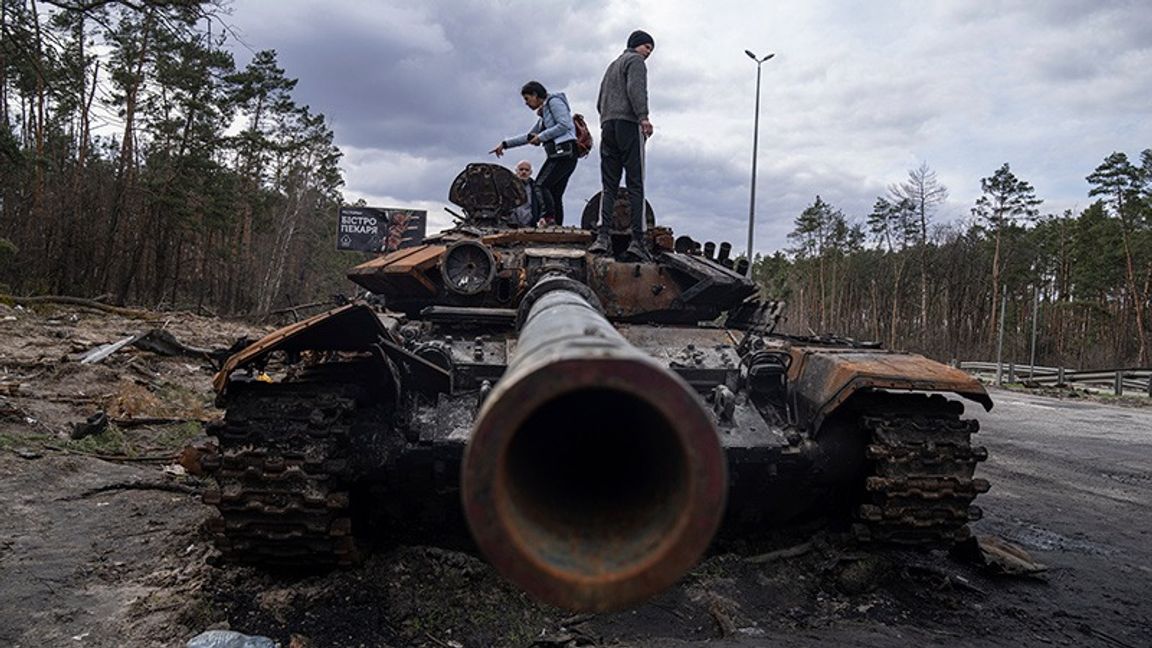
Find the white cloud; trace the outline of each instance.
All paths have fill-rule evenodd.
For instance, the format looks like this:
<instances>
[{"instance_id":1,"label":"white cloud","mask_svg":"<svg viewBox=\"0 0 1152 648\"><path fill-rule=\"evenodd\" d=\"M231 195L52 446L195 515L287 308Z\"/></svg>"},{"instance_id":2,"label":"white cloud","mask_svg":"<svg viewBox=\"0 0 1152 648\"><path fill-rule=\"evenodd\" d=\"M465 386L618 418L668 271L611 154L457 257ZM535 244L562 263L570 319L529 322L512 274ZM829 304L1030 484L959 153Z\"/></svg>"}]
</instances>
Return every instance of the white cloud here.
<instances>
[{"instance_id":1,"label":"white cloud","mask_svg":"<svg viewBox=\"0 0 1152 648\"><path fill-rule=\"evenodd\" d=\"M612 0L605 2L329 2L321 6L299 0L236 3L234 19L253 48L276 48L303 101L333 118L337 139L346 154L347 196L399 201L395 206L442 205L452 178L467 162L481 160L496 140L527 128L533 118L520 103L518 87L531 78L566 93L595 126L595 95L604 66L622 50L629 31L641 27L654 35L657 50L649 62L654 139L650 142L648 195L661 221L699 239L727 239L743 249L747 222L756 66L742 51L777 52L764 66L757 210L757 249L784 247L793 218L818 194L851 216L862 217L890 183L904 180L907 170L926 160L952 192L940 215L963 218L979 192L979 180L1006 162L1044 198L1046 212L1088 204L1085 176L1114 149L1134 154L1152 145L1147 102L1152 93L1152 16L1141 3L1052 0L1042 3L1014 0L997 3L821 0L803 3L691 2L671 0ZM569 213L600 188L595 156L581 163L568 192ZM510 164L524 156L539 164L539 151L513 152Z\"/></svg>"}]
</instances>

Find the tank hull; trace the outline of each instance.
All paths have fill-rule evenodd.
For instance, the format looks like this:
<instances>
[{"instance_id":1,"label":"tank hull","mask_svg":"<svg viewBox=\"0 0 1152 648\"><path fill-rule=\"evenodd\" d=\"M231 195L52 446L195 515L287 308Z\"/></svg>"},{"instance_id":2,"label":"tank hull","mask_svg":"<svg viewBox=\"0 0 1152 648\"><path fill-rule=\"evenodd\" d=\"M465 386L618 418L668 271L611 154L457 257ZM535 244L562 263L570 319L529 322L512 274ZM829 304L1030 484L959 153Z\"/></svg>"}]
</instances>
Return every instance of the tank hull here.
<instances>
[{"instance_id":1,"label":"tank hull","mask_svg":"<svg viewBox=\"0 0 1152 648\"><path fill-rule=\"evenodd\" d=\"M767 338L764 347L791 357L783 408L775 398L745 389L748 356L738 348L744 333L730 329L622 324L615 328L630 347L671 370L687 384L714 426L724 458L728 504L718 537L731 539L780 530L780 526L843 506L874 506L874 491L869 491L870 467L885 450L873 438L887 406L904 417L939 417L959 421L962 404L943 395L956 395L982 405L991 405L985 389L970 376L920 356L879 350L846 349L783 338ZM460 326L435 341L453 369L454 382L448 390L406 398L397 395L396 383L416 374L401 363L421 360L415 353L393 362L384 351L344 349L366 326L377 334L397 329L396 321L354 304L270 334L224 368L232 375L279 352L301 353L304 345L340 339L342 348L327 351L367 359L374 377L357 396L360 415L371 421L358 427L360 436L349 438L332 475L348 498L381 501L383 505L355 525L357 534L383 542L434 541L457 547L472 547L460 501L460 470L482 403L482 389L501 382L519 338L514 331L480 328L463 335ZM929 499L936 491L959 488L960 496L944 532L917 541L944 545L965 532L965 523L980 516L968 503L988 485L972 476L972 468L986 455L968 441L977 428L973 420L935 439L961 461L956 474L918 476L937 480L921 496ZM231 460L234 469L253 472L253 460L263 473L266 457L245 455L253 444L263 443L274 464L280 463L273 438L257 441L245 435L226 432L233 426L250 427L241 419L245 403L286 385L218 379L221 401L229 415L217 431L221 453L206 462L212 475ZM864 538L870 536L858 511L847 515ZM283 562L241 552L234 557L249 562ZM717 392L734 395L727 413L717 401ZM281 452L302 456L320 451L303 446ZM890 398L903 395L909 398L902 410ZM883 490L893 484L872 480L872 487ZM218 505L220 496L213 490L206 500ZM391 436L403 439L382 445L380 439ZM336 556L330 562L352 562Z\"/></svg>"}]
</instances>

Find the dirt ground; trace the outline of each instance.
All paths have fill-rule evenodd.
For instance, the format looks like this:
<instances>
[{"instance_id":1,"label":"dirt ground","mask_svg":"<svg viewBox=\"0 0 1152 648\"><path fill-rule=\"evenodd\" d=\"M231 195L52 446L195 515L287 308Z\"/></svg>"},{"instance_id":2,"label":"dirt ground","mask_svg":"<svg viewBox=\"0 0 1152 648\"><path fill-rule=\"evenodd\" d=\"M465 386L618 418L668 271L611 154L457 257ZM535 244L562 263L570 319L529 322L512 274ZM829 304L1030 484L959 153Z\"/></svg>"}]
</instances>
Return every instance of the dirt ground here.
<instances>
[{"instance_id":1,"label":"dirt ground","mask_svg":"<svg viewBox=\"0 0 1152 648\"><path fill-rule=\"evenodd\" d=\"M1152 643L1152 410L996 390L993 413L977 413L991 457L980 469L994 489L977 501L987 514L974 531L1008 540L1048 567L1041 575L1009 578L942 553L860 548L818 525L735 546L719 547L677 587L638 609L611 615L575 615L534 604L474 556L423 546L384 548L355 570L281 576L219 563L201 527L212 511L198 501L198 480L181 473L173 458L188 439L201 434L199 422L220 416L211 404L211 363L199 356L166 356L129 345L99 363L81 364L79 359L98 346L160 327L188 347L226 348L242 335L257 336L267 328L183 314L136 319L67 306L17 310L0 304L0 646L179 646L206 629L224 628L272 637L284 646L419 646L428 648L498 646L1084 646L1137 647ZM74 426L102 409L113 421L105 432L79 440L68 438Z\"/></svg>"}]
</instances>

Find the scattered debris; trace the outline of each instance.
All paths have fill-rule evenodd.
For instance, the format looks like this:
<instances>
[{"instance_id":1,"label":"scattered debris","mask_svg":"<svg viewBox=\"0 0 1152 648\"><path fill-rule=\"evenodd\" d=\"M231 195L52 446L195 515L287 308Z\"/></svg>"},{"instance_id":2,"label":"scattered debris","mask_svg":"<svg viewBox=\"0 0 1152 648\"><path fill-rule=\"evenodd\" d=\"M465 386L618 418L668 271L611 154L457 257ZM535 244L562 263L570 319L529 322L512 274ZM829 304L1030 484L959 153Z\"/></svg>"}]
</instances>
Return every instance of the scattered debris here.
<instances>
[{"instance_id":1,"label":"scattered debris","mask_svg":"<svg viewBox=\"0 0 1152 648\"><path fill-rule=\"evenodd\" d=\"M126 317L145 319L156 315L147 311L108 305L95 300L66 296L56 296L50 295L42 296L22 297L10 295L0 295L0 299L14 303L17 310L23 310L22 305L39 304L67 305L83 307Z\"/></svg>"},{"instance_id":2,"label":"scattered debris","mask_svg":"<svg viewBox=\"0 0 1152 648\"><path fill-rule=\"evenodd\" d=\"M598 644L597 639L579 631L561 631L559 632L543 633L533 641L530 648L574 648L588 646L594 646Z\"/></svg>"},{"instance_id":3,"label":"scattered debris","mask_svg":"<svg viewBox=\"0 0 1152 648\"><path fill-rule=\"evenodd\" d=\"M462 644L453 640L443 641L437 638L429 632L425 632L424 634L426 638L442 648L463 648Z\"/></svg>"},{"instance_id":4,"label":"scattered debris","mask_svg":"<svg viewBox=\"0 0 1152 648\"><path fill-rule=\"evenodd\" d=\"M203 424L204 420L192 418L170 418L148 417L141 417L139 418L119 418L111 420L111 423L121 428L130 428L148 426L158 426L191 423L196 423Z\"/></svg>"},{"instance_id":5,"label":"scattered debris","mask_svg":"<svg viewBox=\"0 0 1152 648\"><path fill-rule=\"evenodd\" d=\"M1010 576L1036 576L1048 570L1047 566L1038 562L1024 549L1001 538L994 536L980 536L971 538L954 546L952 553L955 558L984 567L990 574Z\"/></svg>"},{"instance_id":6,"label":"scattered debris","mask_svg":"<svg viewBox=\"0 0 1152 648\"><path fill-rule=\"evenodd\" d=\"M222 354L227 354L229 350L211 350L188 346L178 341L176 337L170 332L162 329L152 329L140 336L131 344L135 347L165 356L185 356L214 361Z\"/></svg>"},{"instance_id":7,"label":"scattered debris","mask_svg":"<svg viewBox=\"0 0 1152 648\"><path fill-rule=\"evenodd\" d=\"M170 331L154 328L143 332L128 336L111 343L102 345L90 351L80 359L80 364L90 364L99 363L123 348L131 346L160 355L171 357L178 356L192 357L210 362L214 367L219 367L227 357L250 344L250 339L246 336L237 339L230 347L213 349L200 348L183 344Z\"/></svg>"},{"instance_id":8,"label":"scattered debris","mask_svg":"<svg viewBox=\"0 0 1152 648\"><path fill-rule=\"evenodd\" d=\"M177 462L173 464L167 465L161 470L164 474L176 477L183 477L188 474L185 468Z\"/></svg>"},{"instance_id":9,"label":"scattered debris","mask_svg":"<svg viewBox=\"0 0 1152 648\"><path fill-rule=\"evenodd\" d=\"M18 457L29 460L33 460L41 458L42 454L38 452L24 448L17 448L12 450Z\"/></svg>"},{"instance_id":10,"label":"scattered debris","mask_svg":"<svg viewBox=\"0 0 1152 648\"><path fill-rule=\"evenodd\" d=\"M135 334L137 335L128 336L112 343L103 345L94 349L88 353L80 360L80 364L91 364L100 362L119 350L141 338L145 334Z\"/></svg>"},{"instance_id":11,"label":"scattered debris","mask_svg":"<svg viewBox=\"0 0 1152 648\"><path fill-rule=\"evenodd\" d=\"M982 595L987 595L986 591L974 585L966 578L962 576L950 574L948 576L950 584L956 589L966 591Z\"/></svg>"},{"instance_id":12,"label":"scattered debris","mask_svg":"<svg viewBox=\"0 0 1152 648\"><path fill-rule=\"evenodd\" d=\"M294 322L301 319L299 311L308 309L323 308L330 308L340 305L337 299L326 299L328 300L319 301L306 304L296 305L271 311L265 316L265 320L272 316L286 314L292 314Z\"/></svg>"},{"instance_id":13,"label":"scattered debris","mask_svg":"<svg viewBox=\"0 0 1152 648\"><path fill-rule=\"evenodd\" d=\"M1034 560L1029 553L1020 547L995 536L980 536L978 540L980 549L988 566L998 570L1008 575L1032 575L1046 571L1048 567Z\"/></svg>"},{"instance_id":14,"label":"scattered debris","mask_svg":"<svg viewBox=\"0 0 1152 648\"><path fill-rule=\"evenodd\" d=\"M880 556L868 554L861 556L844 556L838 560L835 570L836 584L841 591L847 594L859 594L874 591L891 571L892 565Z\"/></svg>"},{"instance_id":15,"label":"scattered debris","mask_svg":"<svg viewBox=\"0 0 1152 648\"><path fill-rule=\"evenodd\" d=\"M176 452L154 455L129 456L125 455L114 455L82 451L49 444L43 444L44 449L65 454L88 457L110 462L120 462L138 464L157 463L166 464L173 463L177 457Z\"/></svg>"},{"instance_id":16,"label":"scattered debris","mask_svg":"<svg viewBox=\"0 0 1152 648\"><path fill-rule=\"evenodd\" d=\"M577 615L560 621L560 631L541 631L539 636L532 642L532 648L575 648L579 646L600 646L600 637L591 633L583 627L577 627L596 617L592 615ZM578 619L573 623L568 623L568 619Z\"/></svg>"},{"instance_id":17,"label":"scattered debris","mask_svg":"<svg viewBox=\"0 0 1152 648\"><path fill-rule=\"evenodd\" d=\"M731 598L710 590L702 591L698 592L692 596L693 601L703 607L715 623L719 639L738 635L755 636L761 631L752 620L747 617L739 603Z\"/></svg>"},{"instance_id":18,"label":"scattered debris","mask_svg":"<svg viewBox=\"0 0 1152 648\"><path fill-rule=\"evenodd\" d=\"M201 489L183 484L169 482L139 481L109 484L89 489L75 495L59 498L60 501L69 501L83 499L112 491L129 490L139 491L144 490L153 490L195 495L200 495Z\"/></svg>"},{"instance_id":19,"label":"scattered debris","mask_svg":"<svg viewBox=\"0 0 1152 648\"><path fill-rule=\"evenodd\" d=\"M959 591L966 591L983 595L988 594L984 590L972 584L967 578L928 564L908 564L904 566L903 571L906 575L925 578L936 584L936 589L944 589L949 587Z\"/></svg>"},{"instance_id":20,"label":"scattered debris","mask_svg":"<svg viewBox=\"0 0 1152 648\"><path fill-rule=\"evenodd\" d=\"M184 446L179 455L178 464L190 475L199 476L204 474L202 459L206 456L216 456L219 450L211 437L202 436L191 440Z\"/></svg>"},{"instance_id":21,"label":"scattered debris","mask_svg":"<svg viewBox=\"0 0 1152 648\"><path fill-rule=\"evenodd\" d=\"M735 623L724 607L713 600L708 607L708 611L718 627L719 633L721 638L732 636L736 633L737 628Z\"/></svg>"},{"instance_id":22,"label":"scattered debris","mask_svg":"<svg viewBox=\"0 0 1152 648\"><path fill-rule=\"evenodd\" d=\"M87 418L85 422L76 424L70 436L74 440L79 440L89 436L98 435L107 429L109 425L109 419L105 411L100 411Z\"/></svg>"},{"instance_id":23,"label":"scattered debris","mask_svg":"<svg viewBox=\"0 0 1152 648\"><path fill-rule=\"evenodd\" d=\"M580 613L565 618L560 621L561 628L571 628L588 622L594 619L595 615L588 613Z\"/></svg>"},{"instance_id":24,"label":"scattered debris","mask_svg":"<svg viewBox=\"0 0 1152 648\"><path fill-rule=\"evenodd\" d=\"M806 542L801 544L745 558L746 562L756 564L771 563L783 559L799 557L808 553L813 549L813 542Z\"/></svg>"},{"instance_id":25,"label":"scattered debris","mask_svg":"<svg viewBox=\"0 0 1152 648\"><path fill-rule=\"evenodd\" d=\"M250 636L228 630L212 630L203 633L188 641L185 648L277 648L277 644L272 639L261 636Z\"/></svg>"},{"instance_id":26,"label":"scattered debris","mask_svg":"<svg viewBox=\"0 0 1152 648\"><path fill-rule=\"evenodd\" d=\"M7 401L0 399L0 420L4 420L6 419L19 421L24 419L27 415L25 413L14 405Z\"/></svg>"}]
</instances>

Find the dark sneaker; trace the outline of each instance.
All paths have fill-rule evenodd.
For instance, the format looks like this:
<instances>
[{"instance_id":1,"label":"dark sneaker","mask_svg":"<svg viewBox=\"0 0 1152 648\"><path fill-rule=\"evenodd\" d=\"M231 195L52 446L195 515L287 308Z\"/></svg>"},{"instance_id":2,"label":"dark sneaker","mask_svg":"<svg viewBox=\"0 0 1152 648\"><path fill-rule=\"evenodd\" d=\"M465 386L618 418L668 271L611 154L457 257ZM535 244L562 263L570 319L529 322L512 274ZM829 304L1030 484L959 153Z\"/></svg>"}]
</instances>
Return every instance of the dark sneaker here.
<instances>
[{"instance_id":1,"label":"dark sneaker","mask_svg":"<svg viewBox=\"0 0 1152 648\"><path fill-rule=\"evenodd\" d=\"M643 244L636 240L632 240L624 254L625 258L630 260L651 261L651 257L643 245Z\"/></svg>"},{"instance_id":2,"label":"dark sneaker","mask_svg":"<svg viewBox=\"0 0 1152 648\"><path fill-rule=\"evenodd\" d=\"M596 240L587 248L588 252L604 254L609 252L611 247L611 242L608 236L597 236Z\"/></svg>"}]
</instances>

